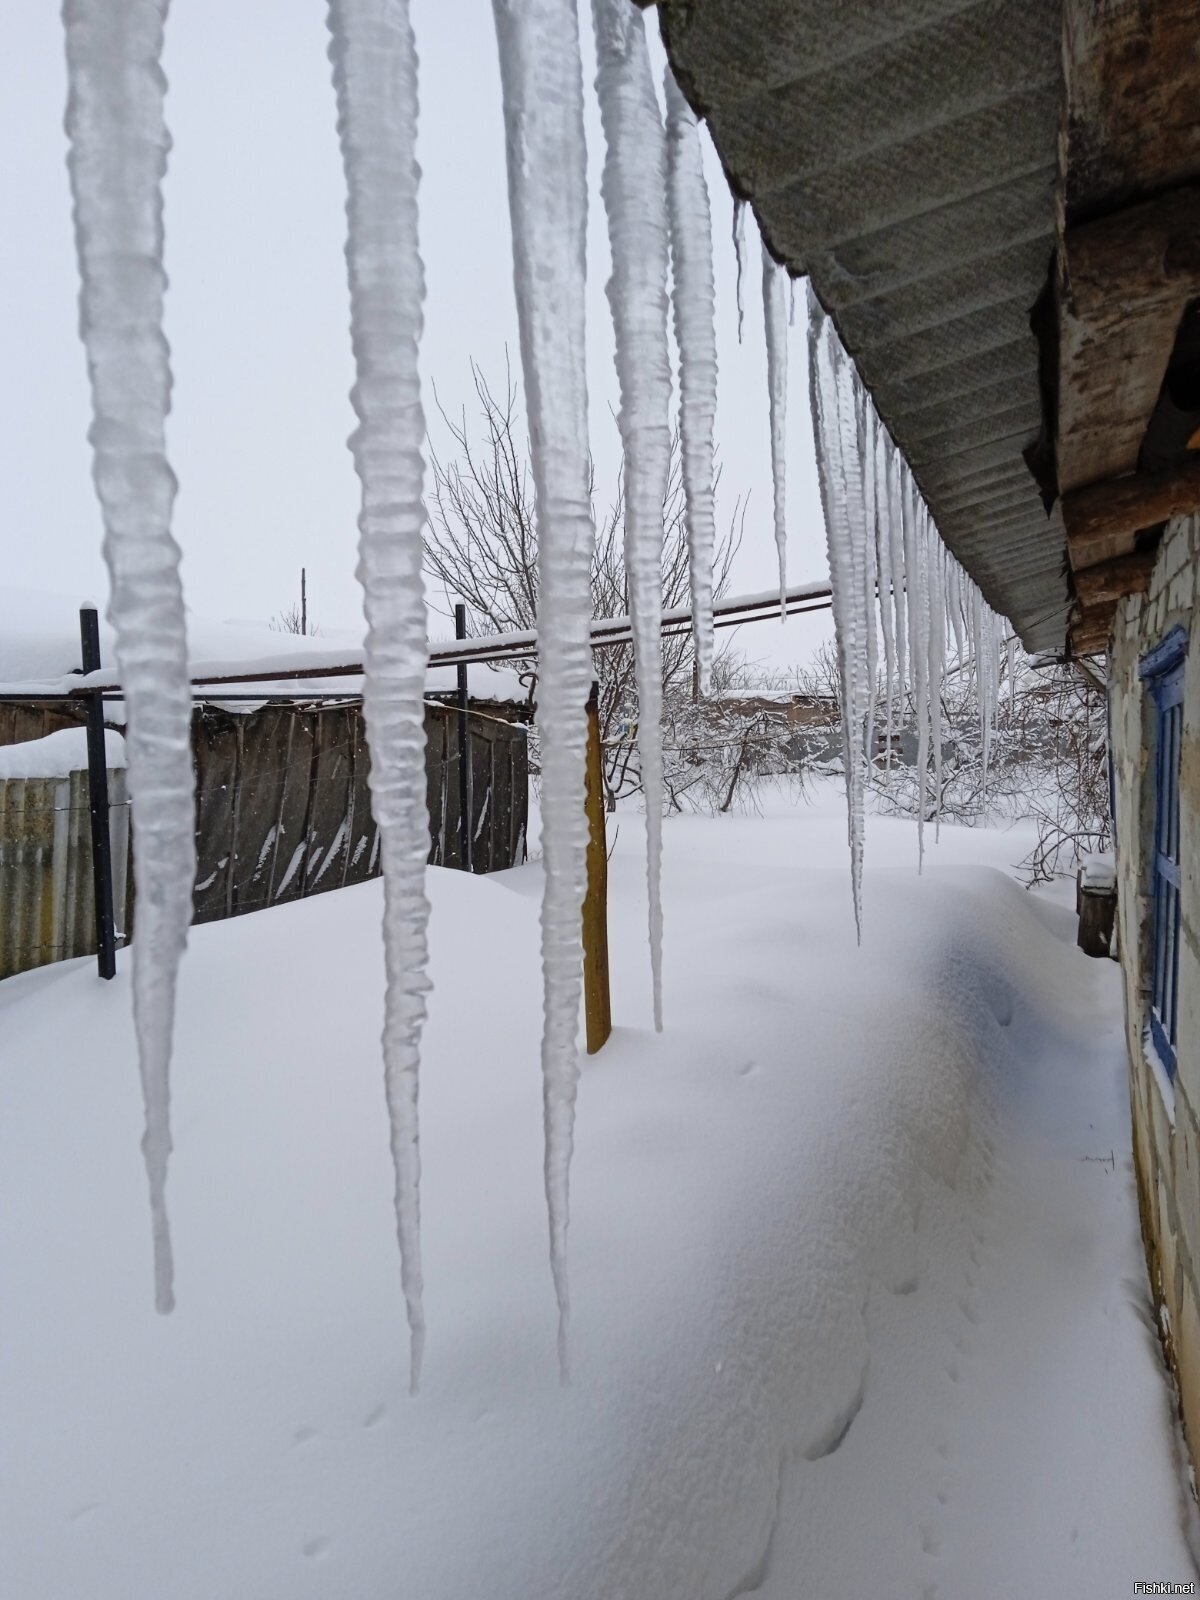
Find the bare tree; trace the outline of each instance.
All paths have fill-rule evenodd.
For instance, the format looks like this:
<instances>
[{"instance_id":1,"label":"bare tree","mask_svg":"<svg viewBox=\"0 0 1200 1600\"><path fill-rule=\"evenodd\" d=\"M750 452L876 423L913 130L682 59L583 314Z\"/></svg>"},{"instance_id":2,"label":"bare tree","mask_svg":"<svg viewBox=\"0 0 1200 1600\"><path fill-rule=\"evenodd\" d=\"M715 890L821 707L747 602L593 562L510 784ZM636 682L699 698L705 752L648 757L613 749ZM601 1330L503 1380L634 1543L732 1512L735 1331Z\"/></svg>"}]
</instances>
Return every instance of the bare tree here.
<instances>
[{"instance_id":1,"label":"bare tree","mask_svg":"<svg viewBox=\"0 0 1200 1600\"><path fill-rule=\"evenodd\" d=\"M1070 869L1084 855L1111 845L1106 701L1104 682L1063 663L1034 661L1018 652L1011 681L1004 669L986 771L983 763L978 691L970 661L957 663L946 676L941 699L942 760L939 786L932 749L924 785L924 817L978 826L994 820L1031 820L1037 828L1037 843L1020 865L1030 884L1046 882ZM917 816L921 790L912 696L906 695L894 718L893 750L886 751L886 713L881 692L875 719L876 748L871 753L869 778L875 806L885 814ZM804 736L811 765L841 771L841 755L833 740L840 737L840 681L835 653L830 645L796 676L796 687L815 711Z\"/></svg>"},{"instance_id":2,"label":"bare tree","mask_svg":"<svg viewBox=\"0 0 1200 1600\"><path fill-rule=\"evenodd\" d=\"M477 428L469 428L466 415L454 420L438 405L455 447L451 460L432 453L433 480L425 555L427 571L445 591L447 615L457 599L469 607L469 630L476 635L535 629L538 603L537 538L533 488L527 447L519 431L517 389L507 367L503 391L495 391L475 362L471 374L480 409ZM626 644L601 648L594 653L609 805L642 787L635 740L637 708L633 648ZM605 514L596 518L597 536L592 571L592 614L596 618L629 614L623 547L624 506L619 489ZM663 607L670 608L689 604L688 556L678 438L674 438L664 514ZM693 698L694 652L690 632L663 639L664 702L668 705ZM732 563L740 542L745 510L740 500L715 556L714 587L717 596L726 590ZM537 664L532 658L516 665L533 677Z\"/></svg>"}]
</instances>

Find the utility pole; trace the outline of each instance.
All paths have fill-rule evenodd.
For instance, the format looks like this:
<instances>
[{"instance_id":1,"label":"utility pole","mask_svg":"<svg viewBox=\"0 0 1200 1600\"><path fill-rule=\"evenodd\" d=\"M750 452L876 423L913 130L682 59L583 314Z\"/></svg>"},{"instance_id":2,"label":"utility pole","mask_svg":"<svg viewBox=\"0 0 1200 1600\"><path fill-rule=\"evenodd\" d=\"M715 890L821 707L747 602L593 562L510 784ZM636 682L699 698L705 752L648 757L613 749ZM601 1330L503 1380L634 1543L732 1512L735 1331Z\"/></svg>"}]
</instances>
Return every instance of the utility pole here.
<instances>
[{"instance_id":1,"label":"utility pole","mask_svg":"<svg viewBox=\"0 0 1200 1600\"><path fill-rule=\"evenodd\" d=\"M460 853L462 871L473 872L473 856L469 705L468 665L460 662L457 668L460 824ZM467 638L467 609L465 603L456 603L455 608L456 639Z\"/></svg>"},{"instance_id":2,"label":"utility pole","mask_svg":"<svg viewBox=\"0 0 1200 1600\"><path fill-rule=\"evenodd\" d=\"M307 636L307 613L306 590L306 569L302 566L301 573L301 627L300 631L302 636Z\"/></svg>"}]
</instances>

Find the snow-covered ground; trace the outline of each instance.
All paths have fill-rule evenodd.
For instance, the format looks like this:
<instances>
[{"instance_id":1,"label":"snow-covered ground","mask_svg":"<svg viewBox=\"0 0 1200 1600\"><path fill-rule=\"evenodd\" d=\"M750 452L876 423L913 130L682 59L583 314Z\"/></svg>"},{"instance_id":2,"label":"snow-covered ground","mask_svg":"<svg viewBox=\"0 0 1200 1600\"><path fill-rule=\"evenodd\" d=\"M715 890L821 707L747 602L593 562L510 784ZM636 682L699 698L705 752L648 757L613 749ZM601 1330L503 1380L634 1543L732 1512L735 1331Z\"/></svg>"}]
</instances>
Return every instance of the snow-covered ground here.
<instances>
[{"instance_id":1,"label":"snow-covered ground","mask_svg":"<svg viewBox=\"0 0 1200 1600\"><path fill-rule=\"evenodd\" d=\"M864 943L855 947L843 813L825 803L750 817L673 819L665 829L666 1033L650 1031L641 826L623 814L610 880L615 1034L580 1086L571 1237L574 1383L559 1388L542 1187L537 864L485 880L431 870L433 980L422 1089L427 1356L421 1394L410 1399L378 1042L382 985L378 882L194 931L180 982L171 1180L178 1310L155 1317L127 965L105 986L87 961L47 968L0 983L0 1523L0 1595L18 1600L506 1600L733 1600L990 1600L1019 1595L1126 1595L1136 1581L1195 1577L1171 1399L1150 1318L1132 1191L1116 966L1080 955L1066 902L1029 896L1003 871L1029 847L1022 836L945 828L918 880L911 826L873 818L868 829Z\"/></svg>"}]
</instances>

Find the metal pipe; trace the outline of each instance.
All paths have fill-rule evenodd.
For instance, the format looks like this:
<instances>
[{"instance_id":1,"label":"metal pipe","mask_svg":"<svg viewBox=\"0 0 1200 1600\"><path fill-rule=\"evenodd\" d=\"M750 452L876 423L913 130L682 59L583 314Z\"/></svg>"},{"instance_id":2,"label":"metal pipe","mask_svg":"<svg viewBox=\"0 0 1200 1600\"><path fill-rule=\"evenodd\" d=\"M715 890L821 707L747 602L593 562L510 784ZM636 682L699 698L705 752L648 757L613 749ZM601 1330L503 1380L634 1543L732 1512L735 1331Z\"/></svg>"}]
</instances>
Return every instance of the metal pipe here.
<instances>
[{"instance_id":1,"label":"metal pipe","mask_svg":"<svg viewBox=\"0 0 1200 1600\"><path fill-rule=\"evenodd\" d=\"M468 664L461 660L457 667L458 736L459 754L460 854L462 870L473 872L472 804L471 781ZM454 606L456 639L465 640L467 636L467 609L465 604L459 602Z\"/></svg>"},{"instance_id":2,"label":"metal pipe","mask_svg":"<svg viewBox=\"0 0 1200 1600\"><path fill-rule=\"evenodd\" d=\"M98 971L101 979L112 980L116 970L116 946L106 748L102 692L91 691L87 703L87 741L89 798ZM80 610L81 655L83 671L87 673L99 670L101 663L97 610L84 605Z\"/></svg>"},{"instance_id":3,"label":"metal pipe","mask_svg":"<svg viewBox=\"0 0 1200 1600\"><path fill-rule=\"evenodd\" d=\"M811 583L789 588L782 612L778 594L767 591L719 600L714 607L714 626L735 626L830 608L830 589L827 584ZM476 662L525 659L538 653L536 630L530 630L474 638L466 646L455 640L429 646L429 664L436 667ZM362 660L327 665L283 668L264 667L251 672L197 676L191 680L194 686L310 680L335 677L361 677ZM595 619L590 630L593 649L632 642L631 619L627 616ZM664 609L660 619L664 636L689 631L691 626L690 606ZM120 690L118 681L82 686L69 692L80 697L102 687L109 695ZM33 699L31 695L6 695L2 698Z\"/></svg>"}]
</instances>

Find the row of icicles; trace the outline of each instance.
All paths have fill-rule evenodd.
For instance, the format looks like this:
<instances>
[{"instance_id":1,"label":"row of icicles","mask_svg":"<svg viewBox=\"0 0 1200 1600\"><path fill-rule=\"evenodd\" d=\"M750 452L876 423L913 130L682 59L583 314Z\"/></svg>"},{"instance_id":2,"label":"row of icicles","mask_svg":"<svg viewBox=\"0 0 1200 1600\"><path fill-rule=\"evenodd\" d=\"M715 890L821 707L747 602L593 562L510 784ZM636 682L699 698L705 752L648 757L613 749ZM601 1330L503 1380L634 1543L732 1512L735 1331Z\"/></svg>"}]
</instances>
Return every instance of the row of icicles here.
<instances>
[{"instance_id":1,"label":"row of icicles","mask_svg":"<svg viewBox=\"0 0 1200 1600\"><path fill-rule=\"evenodd\" d=\"M177 973L189 926L194 875L191 698L178 548L170 532L175 485L164 447L172 375L163 327L162 185L168 151L161 58L168 0L65 0L70 173L93 415L94 470L111 585L109 608L128 716L128 765L135 820L138 935L133 946L134 1011L146 1118L143 1146L151 1194L157 1309L173 1308L173 1260L164 1199L170 1136L169 1071ZM417 1385L424 1341L419 1215L418 1074L428 983L423 705L427 650L422 561L424 436L418 354L423 325L424 275L418 240L418 61L407 0L329 0L330 50L347 195L347 263L358 426L350 442L361 487L359 566L367 624L363 694L384 876L385 1010L383 1048L402 1280L411 1332L410 1384ZM584 333L587 188L582 76L575 0L493 0L502 81L516 298L539 531L539 722L542 742L545 1179L563 1375L567 1370L569 1304L566 1245L581 989L581 906L585 885L584 708L592 675L589 582L593 543ZM667 314L673 315L694 634L700 682L707 692L712 664L713 464L717 376L711 222L697 120L668 72L661 114L641 14L629 0L593 0L598 98L606 145L602 187L614 269L608 288L615 332L626 511L625 544L634 639L647 819L649 931L656 1027L661 1027L661 557L672 416ZM948 625L961 646L969 633L982 687L995 684L995 620L944 549L816 300L810 302L814 411L841 666L856 916L860 916L864 753L869 742L877 667L876 588L880 591L889 723L900 690L911 681L922 743L940 763L939 696ZM775 525L781 596L786 592L785 435L788 313L785 277L764 249L763 280Z\"/></svg>"},{"instance_id":2,"label":"row of icicles","mask_svg":"<svg viewBox=\"0 0 1200 1600\"><path fill-rule=\"evenodd\" d=\"M979 708L984 800L1003 669L1012 683L1016 641L942 541L906 461L886 431L852 361L809 285L808 290L809 387L818 473L826 531L841 688L843 747L855 918L860 938L862 922L861 884L865 790L878 732L880 676L879 646L882 635L885 745L890 753L896 721L911 705L917 733L918 863L923 861L925 820L940 817L943 754L942 721L943 694L953 640L956 667L968 669ZM933 795L928 792L932 754Z\"/></svg>"}]
</instances>

